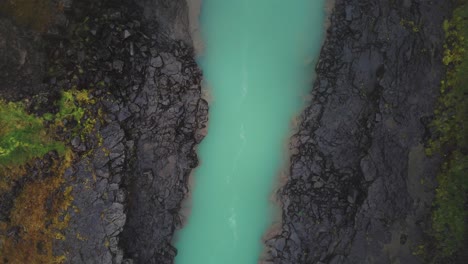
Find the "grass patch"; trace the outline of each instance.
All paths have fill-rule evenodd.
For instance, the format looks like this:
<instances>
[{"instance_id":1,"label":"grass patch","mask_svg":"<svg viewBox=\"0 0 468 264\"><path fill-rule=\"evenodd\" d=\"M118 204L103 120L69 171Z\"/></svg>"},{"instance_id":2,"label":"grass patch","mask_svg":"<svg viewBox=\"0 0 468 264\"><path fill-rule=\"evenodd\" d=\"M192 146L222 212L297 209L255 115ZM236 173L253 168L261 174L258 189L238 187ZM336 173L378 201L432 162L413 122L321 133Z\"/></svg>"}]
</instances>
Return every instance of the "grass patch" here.
<instances>
[{"instance_id":1,"label":"grass patch","mask_svg":"<svg viewBox=\"0 0 468 264\"><path fill-rule=\"evenodd\" d=\"M73 89L64 92L56 104L56 112L37 116L27 112L25 103L0 101L0 194L11 191L16 182L21 182L21 188L8 215L8 220L0 223L0 263L65 263L65 256L55 256L53 252L54 241L66 238L62 232L68 225L71 216L66 213L73 200L71 187L67 187L64 176L66 170L71 166L76 155L69 143L70 138L80 136L83 143L92 135L99 139L99 135L94 135L97 120L92 113L93 109L89 106L95 103L88 91ZM45 154L50 154L41 162L33 162L37 159L43 158Z\"/></svg>"},{"instance_id":2,"label":"grass patch","mask_svg":"<svg viewBox=\"0 0 468 264\"><path fill-rule=\"evenodd\" d=\"M66 211L71 205L73 198L71 195L72 187L64 187L64 180L63 175L66 169L72 164L73 154L69 149L65 154L62 158L55 160L53 165L44 172L38 172L52 174L47 178L29 182L25 185L20 194L16 199L12 210L10 214L10 221L7 223L0 223L0 230L8 232L8 230L15 230L14 233L7 237L0 237L0 263L64 263L66 256L56 256L53 252L53 246L54 240L64 238L62 231L67 227L70 220L70 216Z\"/></svg>"},{"instance_id":3,"label":"grass patch","mask_svg":"<svg viewBox=\"0 0 468 264\"><path fill-rule=\"evenodd\" d=\"M67 137L81 136L82 142L86 140L87 135L91 134L96 124L96 118L87 118L87 113L86 106L96 103L87 90L73 90L64 91L60 99L57 103L58 113L47 113L42 116L36 116L27 112L25 106L22 102L10 102L0 101L0 193L8 189L14 181L19 179L24 171L24 166L29 162L36 158L40 158L51 151L55 151L62 157L68 148L67 143L60 139L64 134L68 133Z\"/></svg>"},{"instance_id":4,"label":"grass patch","mask_svg":"<svg viewBox=\"0 0 468 264\"><path fill-rule=\"evenodd\" d=\"M437 177L438 183L432 217L432 236L436 239L435 251L428 253L435 263L442 263L455 257L466 247L468 231L467 223L468 215L467 211L468 177L468 2L460 1L459 5L454 11L452 19L445 21L443 26L446 33L445 51L443 61L447 69L446 78L441 84L441 94L432 125L435 132L435 138L430 142L430 146L426 149L428 156L437 153L442 154L444 159L441 171Z\"/></svg>"},{"instance_id":5,"label":"grass patch","mask_svg":"<svg viewBox=\"0 0 468 264\"><path fill-rule=\"evenodd\" d=\"M65 145L61 142L54 140L49 131L44 124L44 119L41 117L37 117L26 112L22 103L7 103L0 100L0 166L17 165L22 165L31 159L41 157L50 151L55 150L62 154L65 152Z\"/></svg>"},{"instance_id":6,"label":"grass patch","mask_svg":"<svg viewBox=\"0 0 468 264\"><path fill-rule=\"evenodd\" d=\"M0 194L10 189L16 181L23 177L25 173L25 165L33 159L42 157L46 154L52 151L56 151L62 156L65 152L66 148L65 143L55 140L53 131L45 126L44 118L32 115L26 112L24 105L20 102L16 103L10 102L0 101Z\"/></svg>"}]
</instances>

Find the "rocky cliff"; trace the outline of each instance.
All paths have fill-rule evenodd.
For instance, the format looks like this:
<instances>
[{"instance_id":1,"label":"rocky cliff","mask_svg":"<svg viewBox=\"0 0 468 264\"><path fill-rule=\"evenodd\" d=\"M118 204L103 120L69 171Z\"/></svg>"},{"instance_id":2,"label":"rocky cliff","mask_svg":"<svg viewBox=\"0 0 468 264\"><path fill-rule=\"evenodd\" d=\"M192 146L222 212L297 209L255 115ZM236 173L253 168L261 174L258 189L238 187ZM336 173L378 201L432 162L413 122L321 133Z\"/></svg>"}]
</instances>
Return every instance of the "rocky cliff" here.
<instances>
[{"instance_id":1,"label":"rocky cliff","mask_svg":"<svg viewBox=\"0 0 468 264\"><path fill-rule=\"evenodd\" d=\"M287 183L278 193L283 209L283 223L281 233L267 242L271 263L422 263L413 253L422 240L429 221L438 159L425 157L424 150L430 132L428 128L434 109L441 79L444 73L442 65L444 34L442 27L443 21L450 16L450 2L425 1L337 0L330 18L331 22L316 69L317 77L312 93L312 102L303 112L298 130L292 139L290 177Z\"/></svg>"},{"instance_id":2,"label":"rocky cliff","mask_svg":"<svg viewBox=\"0 0 468 264\"><path fill-rule=\"evenodd\" d=\"M71 201L63 216L66 227L62 227L53 240L53 254L66 263L172 263L175 251L171 244L174 230L180 226L179 213L180 205L186 194L188 176L198 162L194 147L203 137L202 130L206 124L208 105L201 97L201 73L195 62L189 30L187 5L185 1L60 1L60 11L52 15L57 16L44 32L36 32L22 25L12 17L2 18L0 52L5 59L1 61L3 82L0 88L3 98L32 101L30 111L39 115L52 109L61 90L87 90L91 104L84 106L85 117L76 121L92 120L86 134L75 136L65 132L61 138L77 154L63 177L63 183L57 192L69 190ZM26 231L21 231L23 226L9 226L12 213L18 205L17 199L28 185L42 180L40 176L25 178L11 191L1 196L9 203L2 202L2 215L7 227L1 240L7 245L18 243L28 244ZM50 253L43 247L44 241L39 241L34 252L21 252L4 246L2 263L15 263L16 259L35 261ZM49 196L50 203L59 203ZM46 208L35 208L40 211Z\"/></svg>"}]
</instances>

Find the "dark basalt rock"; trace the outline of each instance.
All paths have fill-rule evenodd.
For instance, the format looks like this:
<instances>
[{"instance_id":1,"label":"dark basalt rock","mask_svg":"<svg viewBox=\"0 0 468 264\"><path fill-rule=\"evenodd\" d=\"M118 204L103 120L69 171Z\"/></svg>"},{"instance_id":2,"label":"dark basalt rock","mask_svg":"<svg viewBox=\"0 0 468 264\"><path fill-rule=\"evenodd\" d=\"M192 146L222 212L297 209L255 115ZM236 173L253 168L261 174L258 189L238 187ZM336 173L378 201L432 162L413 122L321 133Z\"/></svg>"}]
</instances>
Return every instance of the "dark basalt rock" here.
<instances>
[{"instance_id":1,"label":"dark basalt rock","mask_svg":"<svg viewBox=\"0 0 468 264\"><path fill-rule=\"evenodd\" d=\"M172 263L176 252L171 244L174 231L180 226L179 210L187 192L188 175L198 162L194 148L204 137L202 131L207 121L208 105L201 97L201 73L195 62L188 29L188 10L184 0L172 1L106 1L83 0L79 1L66 1L65 12L60 23L34 41L28 42L31 37L22 37L24 29L13 26L9 20L0 20L0 56L7 59L0 62L1 69L12 68L2 72L1 95L9 99L19 99L36 95L44 90L44 103L36 98L32 111L39 114L54 110L50 103L59 97L57 91L74 87L93 90L91 95L96 101L94 118L99 118L96 134L90 140L72 136L65 139L80 157L65 173L66 184L72 187L73 202L67 213L71 217L68 226L63 232L65 239L54 241L54 254L66 256L66 263ZM0 198L8 200L0 205L0 216L9 214L17 189ZM155 16L142 11L154 8L159 15ZM99 107L102 111L98 117Z\"/></svg>"},{"instance_id":2,"label":"dark basalt rock","mask_svg":"<svg viewBox=\"0 0 468 264\"><path fill-rule=\"evenodd\" d=\"M76 28L83 39L88 39L91 44L87 45L69 43L70 48L63 48L67 58L62 64L70 65L69 76L79 76L73 82L82 87L93 85L104 107L106 126L100 129L104 143L90 159L81 159L71 177L76 183L73 190L74 202L81 211L73 215L66 239L58 244L59 252L68 252L68 263L172 263L176 252L171 244L174 231L180 226L179 213L181 202L186 196L188 175L198 162L194 148L203 138L202 130L207 120L208 103L201 98L201 74L194 60L193 51L187 39L176 40L167 32L176 32L170 28L163 28L169 23L159 16L141 20L141 9L133 5L112 3L111 8L106 9L105 0L100 4L93 3L95 9L89 17L86 28ZM76 14L88 14L83 6L79 5ZM95 172L95 176L85 169L90 162ZM78 151L81 142L72 139L72 144ZM177 10L177 14L183 14L185 10ZM74 64L77 60L80 64L78 69ZM93 182L88 187L84 182ZM108 10L100 13L99 8ZM57 58L63 60L63 54Z\"/></svg>"},{"instance_id":3,"label":"dark basalt rock","mask_svg":"<svg viewBox=\"0 0 468 264\"><path fill-rule=\"evenodd\" d=\"M143 17L148 21L153 21L157 23L158 39L164 36L169 39L174 39L181 40L188 45L192 45L192 42L189 29L189 23L188 8L186 0L134 0L143 10Z\"/></svg>"},{"instance_id":4,"label":"dark basalt rock","mask_svg":"<svg viewBox=\"0 0 468 264\"><path fill-rule=\"evenodd\" d=\"M17 100L22 99L31 94L47 90L47 86L43 85L42 80L46 70L46 58L44 50L41 44L41 35L33 31L16 25L8 19L5 18L0 15L0 92L3 98L10 100Z\"/></svg>"},{"instance_id":5,"label":"dark basalt rock","mask_svg":"<svg viewBox=\"0 0 468 264\"><path fill-rule=\"evenodd\" d=\"M425 157L424 148L427 121L432 115L443 70L441 61L443 48L444 34L441 26L443 21L449 14L450 4L425 1L337 0L331 18L331 24L316 68L317 77L312 94L312 102L301 115L301 122L291 144L292 155L289 181L278 193L283 209L283 225L280 234L266 242L272 263L422 263L412 252L416 245L422 240L426 222L429 217L438 160ZM408 27L404 21L413 21L416 27Z\"/></svg>"},{"instance_id":6,"label":"dark basalt rock","mask_svg":"<svg viewBox=\"0 0 468 264\"><path fill-rule=\"evenodd\" d=\"M128 219L122 236L125 252L137 263L172 263L176 252L171 243L173 234L176 228L180 226L179 213L181 202L186 196L188 175L198 163L194 147L201 140L198 131L205 127L207 104L201 97L200 88L201 74L194 61L190 50L180 43L173 43L172 49L150 58L149 63L154 62L156 58L162 57L164 66L160 68L146 67L146 81L138 89L138 93L134 99L127 103L129 108L136 108L138 118L130 119L127 124L131 138L135 138L135 171L125 180L128 193Z\"/></svg>"},{"instance_id":7,"label":"dark basalt rock","mask_svg":"<svg viewBox=\"0 0 468 264\"><path fill-rule=\"evenodd\" d=\"M123 250L118 247L119 235L122 231L127 217L124 212L125 192L120 186L122 178L125 173L125 166L124 162L128 157L129 148L125 145L124 131L118 123L110 123L100 128L99 133L102 138L102 146L93 149L92 154L81 158L70 168L66 171L65 176L66 181L72 188L73 203L69 209L70 221L64 232L65 239L56 241L54 249L57 255L66 255L66 263L121 263L123 258Z\"/></svg>"}]
</instances>

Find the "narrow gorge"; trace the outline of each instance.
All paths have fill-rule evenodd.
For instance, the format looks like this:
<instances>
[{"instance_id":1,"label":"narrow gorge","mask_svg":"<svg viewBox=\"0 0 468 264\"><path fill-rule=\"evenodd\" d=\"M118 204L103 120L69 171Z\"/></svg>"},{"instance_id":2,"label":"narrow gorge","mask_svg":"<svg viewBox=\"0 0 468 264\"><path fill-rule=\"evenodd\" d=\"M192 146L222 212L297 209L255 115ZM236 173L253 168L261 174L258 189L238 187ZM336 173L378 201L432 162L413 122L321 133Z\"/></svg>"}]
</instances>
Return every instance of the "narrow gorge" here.
<instances>
[{"instance_id":1,"label":"narrow gorge","mask_svg":"<svg viewBox=\"0 0 468 264\"><path fill-rule=\"evenodd\" d=\"M289 0L9 0L0 2L0 264L70 263L125 264L273 263L278 264L425 263L448 264L467 263L468 123L468 3L464 0L437 1L415 0Z\"/></svg>"},{"instance_id":2,"label":"narrow gorge","mask_svg":"<svg viewBox=\"0 0 468 264\"><path fill-rule=\"evenodd\" d=\"M207 136L198 147L198 154L202 164L194 172L191 194L186 203L186 224L176 237L178 253L174 263L255 263L259 260L262 249L262 236L274 219L276 214L270 197L288 153L285 146L291 129L293 116L299 114L312 83L312 73L323 37L324 7L322 1L301 0L292 5L281 0L231 1L205 0L201 9L200 22L204 50L199 59L199 64L203 71L210 106ZM289 17L287 23L278 17Z\"/></svg>"}]
</instances>

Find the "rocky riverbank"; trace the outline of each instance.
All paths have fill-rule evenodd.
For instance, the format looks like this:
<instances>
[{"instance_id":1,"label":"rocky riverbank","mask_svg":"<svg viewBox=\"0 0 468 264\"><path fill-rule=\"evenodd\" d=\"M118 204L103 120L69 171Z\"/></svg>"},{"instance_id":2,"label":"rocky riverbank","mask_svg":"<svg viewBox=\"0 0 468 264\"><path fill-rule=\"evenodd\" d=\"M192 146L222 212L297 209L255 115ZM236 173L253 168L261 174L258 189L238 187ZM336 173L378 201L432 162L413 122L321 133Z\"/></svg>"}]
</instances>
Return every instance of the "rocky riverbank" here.
<instances>
[{"instance_id":1,"label":"rocky riverbank","mask_svg":"<svg viewBox=\"0 0 468 264\"><path fill-rule=\"evenodd\" d=\"M421 259L413 254L425 239L424 232L429 229L431 208L439 162L438 157L428 158L423 151L431 132L429 128L444 71L442 63L444 36L442 24L450 15L451 5L447 2L409 1L369 1L337 0L331 18L331 24L316 68L317 77L312 94L312 103L302 114L298 132L292 139L291 148L292 154L289 181L278 193L283 209L283 222L281 234L267 242L271 263L422 263Z\"/></svg>"},{"instance_id":2,"label":"rocky riverbank","mask_svg":"<svg viewBox=\"0 0 468 264\"><path fill-rule=\"evenodd\" d=\"M54 18L44 31L29 28L13 17L2 16L0 50L6 59L1 61L3 81L0 88L2 98L28 103L30 112L36 115L57 111L56 105L62 91L74 90L85 91L89 98L83 98L82 93L71 96L79 101L85 99L92 103L80 106L85 114L75 122L90 124L79 136L65 132L58 137L75 152L72 163L63 176L56 176L62 183L55 193L68 191L70 203L61 215L61 229L45 224L47 231L56 234L52 241L39 241L31 246L33 252L22 252L7 245L35 243L24 240L31 231L20 225L12 226L12 214L20 204L17 199L30 186L39 182L46 176L28 177L13 183L16 187L2 194L1 218L6 229L0 233L1 263L43 260L50 252L42 246L51 242L54 259L69 263L172 263L175 251L171 244L173 231L180 226L179 213L180 205L187 191L187 183L190 172L198 163L194 146L201 141L207 117L207 103L201 97L201 73L195 62L189 30L187 5L185 1L60 1L50 16ZM57 204L61 202L50 194L45 198L49 204ZM29 212L47 212L41 204ZM26 200L26 204L34 203Z\"/></svg>"}]
</instances>

